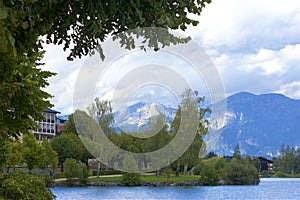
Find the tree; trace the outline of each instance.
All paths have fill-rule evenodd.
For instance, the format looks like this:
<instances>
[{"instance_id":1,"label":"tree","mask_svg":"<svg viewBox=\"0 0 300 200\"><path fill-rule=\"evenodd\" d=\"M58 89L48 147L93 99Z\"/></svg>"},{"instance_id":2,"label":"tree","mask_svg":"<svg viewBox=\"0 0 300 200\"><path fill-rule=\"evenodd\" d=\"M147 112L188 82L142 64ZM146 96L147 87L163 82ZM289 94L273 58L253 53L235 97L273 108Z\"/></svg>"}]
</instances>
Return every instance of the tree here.
<instances>
[{"instance_id":1,"label":"tree","mask_svg":"<svg viewBox=\"0 0 300 200\"><path fill-rule=\"evenodd\" d=\"M30 171L35 167L39 166L45 159L45 151L43 147L37 141L33 134L26 134L23 138L22 148L22 152L23 162L27 164L27 167Z\"/></svg>"},{"instance_id":2,"label":"tree","mask_svg":"<svg viewBox=\"0 0 300 200\"><path fill-rule=\"evenodd\" d=\"M280 154L281 155L277 158L274 158L274 164L276 171L280 171L288 174L298 173L300 172L299 170L300 168L300 148L295 149L294 147L290 147L289 145L283 145L285 144L281 145Z\"/></svg>"},{"instance_id":3,"label":"tree","mask_svg":"<svg viewBox=\"0 0 300 200\"><path fill-rule=\"evenodd\" d=\"M233 185L255 185L259 184L259 175L254 165L248 163L244 163L240 161L239 161L235 158L234 158L228 163L226 163L224 169L223 167L222 177L228 184Z\"/></svg>"},{"instance_id":4,"label":"tree","mask_svg":"<svg viewBox=\"0 0 300 200\"><path fill-rule=\"evenodd\" d=\"M4 38L8 40L11 38L15 40L20 39L16 42L26 42L23 46L27 47L31 45L35 47L32 43L37 42L38 36L47 34L47 43L64 44L64 50L70 48L71 44L75 44L73 45L69 59L86 55L97 49L101 42L105 40L108 35L113 33L117 33L139 27L162 27L166 28L186 30L186 25L197 25L198 21L192 18L187 14L193 14L200 15L201 11L210 0L188 1L184 0L170 1L166 1L162 0L153 2L145 1L134 2L112 1L70 1L49 1L37 2L33 1L13 1L3 2L1 8L2 14L1 19L5 29L11 37ZM16 45L8 43L11 50L15 49ZM10 13L15 9L17 12ZM131 42L132 37L127 39ZM10 27L7 23L13 24Z\"/></svg>"},{"instance_id":5,"label":"tree","mask_svg":"<svg viewBox=\"0 0 300 200\"><path fill-rule=\"evenodd\" d=\"M73 114L71 114L70 116L69 114L68 120L67 120L64 128L62 132L63 133L73 133L77 135L78 135L75 124Z\"/></svg>"},{"instance_id":6,"label":"tree","mask_svg":"<svg viewBox=\"0 0 300 200\"><path fill-rule=\"evenodd\" d=\"M210 185L208 186L218 185L220 179L217 170L215 170L212 166L205 164L202 168L201 173L200 171L200 175L199 182L200 182L204 185Z\"/></svg>"},{"instance_id":7,"label":"tree","mask_svg":"<svg viewBox=\"0 0 300 200\"><path fill-rule=\"evenodd\" d=\"M220 172L224 167L226 163L226 160L222 157L215 156L207 160L205 160L205 163L209 165L211 167L213 167L220 175Z\"/></svg>"},{"instance_id":8,"label":"tree","mask_svg":"<svg viewBox=\"0 0 300 200\"><path fill-rule=\"evenodd\" d=\"M103 131L105 135L110 135L112 132L112 126L114 122L114 118L112 110L111 102L107 100L103 101L102 101L98 98L96 98L94 103L88 108L90 116L93 117L96 122L100 124L101 128Z\"/></svg>"},{"instance_id":9,"label":"tree","mask_svg":"<svg viewBox=\"0 0 300 200\"><path fill-rule=\"evenodd\" d=\"M16 61L15 65L10 68L6 62L10 61L0 58L0 130L2 135L7 139L11 136L17 139L20 133L26 134L30 129L37 128L37 125L32 118L42 121L43 117L41 114L44 108L52 106L47 99L52 96L41 89L48 85L46 79L55 74L47 71L43 71L38 67L42 64L38 62L42 59L43 52L37 52L30 57L23 55L14 58Z\"/></svg>"},{"instance_id":10,"label":"tree","mask_svg":"<svg viewBox=\"0 0 300 200\"><path fill-rule=\"evenodd\" d=\"M91 0L83 1L57 1L47 0L42 2L34 0L6 1L0 0L0 7L0 74L0 97L1 101L0 108L0 127L1 133L16 136L21 132L26 131L30 128L34 128L35 124L30 122L29 116L38 120L42 118L41 112L46 107L52 106L46 99L51 96L40 89L47 85L47 78L54 74L45 72L36 67L43 54L41 50L44 42L64 45L63 50L70 49L69 60L91 54L97 49L104 59L104 55L100 45L109 35L140 27L159 27L185 30L189 24L197 25L198 21L192 19L189 14L195 14L200 15L201 11L210 0L186 1L187 0L167 1L162 0L153 2L149 1L130 2L124 1L95 1ZM157 37L157 33L152 28L147 31L139 31L134 34L147 38L145 42L150 48L159 49L159 44L168 45L186 42L186 39L180 39L168 34L167 28L164 30L166 37ZM135 48L134 40L131 35L125 34L120 43L127 48Z\"/></svg>"},{"instance_id":11,"label":"tree","mask_svg":"<svg viewBox=\"0 0 300 200\"><path fill-rule=\"evenodd\" d=\"M87 164L88 163L88 159L92 157L89 152L88 152L78 136L72 133L64 133L52 139L51 143L50 143L53 150L57 152L59 158L59 162L62 166L64 162L65 162L67 158L72 158L78 161L80 160L81 161Z\"/></svg>"},{"instance_id":12,"label":"tree","mask_svg":"<svg viewBox=\"0 0 300 200\"><path fill-rule=\"evenodd\" d=\"M239 145L237 144L235 147L233 157L237 159L241 159L241 154Z\"/></svg>"},{"instance_id":13,"label":"tree","mask_svg":"<svg viewBox=\"0 0 300 200\"><path fill-rule=\"evenodd\" d=\"M22 199L26 200L33 199L46 200L50 200L54 198L54 196L51 191L50 189L46 188L45 181L41 176L27 174L19 170L16 171L5 175L1 180L1 185L0 196L2 197L3 194L4 199Z\"/></svg>"},{"instance_id":14,"label":"tree","mask_svg":"<svg viewBox=\"0 0 300 200\"><path fill-rule=\"evenodd\" d=\"M5 135L0 134L0 172L2 172L2 170L6 167L9 157L6 155L9 155L10 142L12 142L8 139L6 139Z\"/></svg>"},{"instance_id":15,"label":"tree","mask_svg":"<svg viewBox=\"0 0 300 200\"><path fill-rule=\"evenodd\" d=\"M52 168L53 172L57 166L58 162L58 156L57 152L54 151L51 146L49 142L47 141L49 140L44 139L42 143L42 145L46 154L45 153L45 158L41 164L40 167L42 168L46 168L44 167L50 166Z\"/></svg>"},{"instance_id":16,"label":"tree","mask_svg":"<svg viewBox=\"0 0 300 200\"><path fill-rule=\"evenodd\" d=\"M64 163L64 172L66 177L69 182L73 180L75 178L79 178L80 171L80 169L81 171L80 166L77 160L71 158L67 158Z\"/></svg>"},{"instance_id":17,"label":"tree","mask_svg":"<svg viewBox=\"0 0 300 200\"><path fill-rule=\"evenodd\" d=\"M160 149L166 145L171 141L172 137L173 136L169 134L167 128L167 126L164 121L165 117L165 116L161 114L150 120L148 127L148 130L146 130L146 134L149 132L152 134L157 132L158 130L158 133L151 137L143 141L141 147L141 152L154 151ZM157 177L161 175L161 169L158 169L156 173ZM147 160L143 161L145 162L144 165L147 166ZM145 133L141 133L144 134L145 134Z\"/></svg>"},{"instance_id":18,"label":"tree","mask_svg":"<svg viewBox=\"0 0 300 200\"><path fill-rule=\"evenodd\" d=\"M12 141L10 145L10 150L8 155L8 159L7 166L10 168L14 168L15 170L15 166L20 164L22 160L22 156L21 147L20 143L17 141Z\"/></svg>"},{"instance_id":19,"label":"tree","mask_svg":"<svg viewBox=\"0 0 300 200\"><path fill-rule=\"evenodd\" d=\"M182 113L183 109L189 112L196 112L198 117L198 121L197 130L195 133L195 137L193 142L187 150L176 162L177 165L176 170L176 176L179 176L180 165L184 164L184 173L186 173L189 165L195 165L195 164L199 158L199 155L202 150L203 143L202 136L208 134L208 127L209 123L207 119L203 118L206 114L211 112L209 108L204 108L203 106L204 98L198 97L198 92L196 91L189 90L184 91L182 95L182 101L178 108L174 119L171 125L171 129L174 135L176 134L180 126Z\"/></svg>"}]
</instances>

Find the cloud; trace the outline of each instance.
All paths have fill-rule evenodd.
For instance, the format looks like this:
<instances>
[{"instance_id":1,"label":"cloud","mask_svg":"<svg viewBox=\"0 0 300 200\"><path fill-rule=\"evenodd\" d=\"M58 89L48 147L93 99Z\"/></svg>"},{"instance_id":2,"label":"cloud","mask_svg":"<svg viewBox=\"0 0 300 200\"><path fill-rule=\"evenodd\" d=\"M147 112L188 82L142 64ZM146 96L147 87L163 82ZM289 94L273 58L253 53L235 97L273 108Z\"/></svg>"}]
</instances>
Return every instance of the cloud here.
<instances>
[{"instance_id":1,"label":"cloud","mask_svg":"<svg viewBox=\"0 0 300 200\"><path fill-rule=\"evenodd\" d=\"M45 90L54 96L50 101L54 104L54 108L59 111L63 114L68 114L73 112L72 106L74 85L80 68L84 62L84 59L78 59L72 62L66 60L69 52L63 52L62 46L50 45L44 45L44 48L46 51L45 55L42 61L46 64L41 69L51 71L57 73L57 74L48 80L50 84Z\"/></svg>"},{"instance_id":2,"label":"cloud","mask_svg":"<svg viewBox=\"0 0 300 200\"><path fill-rule=\"evenodd\" d=\"M199 17L200 23L198 27L190 27L187 33L200 40L201 43L206 49L217 48L222 51L254 51L260 48L267 48L274 49L281 48L288 44L300 43L299 33L300 29L300 5L293 1L267 0L262 1L258 0L239 1L229 0L215 0L204 9L202 15Z\"/></svg>"},{"instance_id":3,"label":"cloud","mask_svg":"<svg viewBox=\"0 0 300 200\"><path fill-rule=\"evenodd\" d=\"M245 66L246 64L245 68L250 71L255 70L257 70L257 68L261 68L261 71L262 69L264 75L270 75L274 73L284 74L282 73L284 73L287 66L277 57L276 56L276 52L271 50L265 49L260 49L256 54L248 55L250 56L245 56Z\"/></svg>"},{"instance_id":4,"label":"cloud","mask_svg":"<svg viewBox=\"0 0 300 200\"><path fill-rule=\"evenodd\" d=\"M198 43L212 59L222 78L227 95L242 91L246 91L258 94L274 92L278 92L293 98L299 98L300 94L299 84L300 80L300 25L300 3L292 0L283 1L279 0L247 0L243 1L225 0L213 0L203 11L199 19L200 23L197 27L190 26L184 35L190 35L194 41ZM193 86L203 94L207 95L205 79L215 77L198 77L195 72L184 59L180 59L162 52L151 52L145 53L140 50L135 53L125 54L123 59L114 60L114 67L109 67L102 81L98 80L97 87L95 91L95 95L103 95L103 99L111 97L119 80L136 67L151 63L166 66L174 66L177 72ZM86 59L77 60L70 62L66 60L68 52L63 52L61 46L45 45L46 54L43 60L47 65L42 69L58 72L56 77L49 79L50 85L46 90L56 96L51 100L54 104L56 109L64 113L72 113L72 105L74 85L80 68ZM145 98L153 99L158 98L165 98L166 93L153 89L156 94L151 96L151 92L145 92ZM125 86L115 90L121 95L126 95ZM109 49L103 53L119 53L119 49ZM163 74L164 70L156 70L156 76ZM190 55L197 58L196 52L191 51ZM142 76L135 79L143 79Z\"/></svg>"},{"instance_id":5,"label":"cloud","mask_svg":"<svg viewBox=\"0 0 300 200\"><path fill-rule=\"evenodd\" d=\"M288 84L282 85L281 85L280 89L277 91L276 92L285 94L289 96L291 96L296 99L300 99L300 81L296 81Z\"/></svg>"}]
</instances>

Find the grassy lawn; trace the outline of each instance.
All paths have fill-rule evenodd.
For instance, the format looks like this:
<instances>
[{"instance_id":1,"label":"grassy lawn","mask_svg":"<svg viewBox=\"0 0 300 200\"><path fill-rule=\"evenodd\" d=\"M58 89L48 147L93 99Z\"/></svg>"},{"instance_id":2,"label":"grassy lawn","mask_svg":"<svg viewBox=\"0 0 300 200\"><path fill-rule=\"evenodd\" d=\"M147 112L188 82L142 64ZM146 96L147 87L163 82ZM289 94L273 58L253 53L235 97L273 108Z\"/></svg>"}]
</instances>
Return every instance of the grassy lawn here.
<instances>
[{"instance_id":1,"label":"grassy lawn","mask_svg":"<svg viewBox=\"0 0 300 200\"><path fill-rule=\"evenodd\" d=\"M88 179L90 183L91 182L121 182L122 178L123 177L102 177L98 178L90 178Z\"/></svg>"},{"instance_id":2,"label":"grassy lawn","mask_svg":"<svg viewBox=\"0 0 300 200\"><path fill-rule=\"evenodd\" d=\"M149 175L147 176L141 176L142 183L143 182L165 182L178 183L187 181L191 181L198 180L199 178L199 176L193 175L195 176L187 175L180 175L179 177L175 177L174 175L169 178L165 176L162 176L158 177L154 175ZM102 177L100 178L92 178L88 180L91 182L121 182L122 178L123 177Z\"/></svg>"},{"instance_id":3,"label":"grassy lawn","mask_svg":"<svg viewBox=\"0 0 300 200\"><path fill-rule=\"evenodd\" d=\"M184 175L180 175L179 177L172 176L168 178L169 177L163 176L158 177L153 175L153 176L141 176L142 182L167 182L178 183L187 181L191 181L198 180L199 178L199 176Z\"/></svg>"}]
</instances>

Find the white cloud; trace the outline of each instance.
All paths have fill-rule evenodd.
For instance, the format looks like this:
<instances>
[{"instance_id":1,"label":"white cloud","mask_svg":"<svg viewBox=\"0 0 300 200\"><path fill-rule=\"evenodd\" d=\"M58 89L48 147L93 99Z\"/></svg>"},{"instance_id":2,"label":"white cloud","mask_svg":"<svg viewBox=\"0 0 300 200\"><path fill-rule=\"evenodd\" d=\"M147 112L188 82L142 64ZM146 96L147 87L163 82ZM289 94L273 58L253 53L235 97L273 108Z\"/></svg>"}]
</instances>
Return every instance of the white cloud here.
<instances>
[{"instance_id":1,"label":"white cloud","mask_svg":"<svg viewBox=\"0 0 300 200\"><path fill-rule=\"evenodd\" d=\"M67 57L69 52L65 52L62 50L62 46L48 45L44 46L46 52L45 56L42 61L46 64L42 68L43 70L52 71L58 74L48 79L50 84L45 90L54 96L51 101L54 105L54 109L58 110L63 114L68 114L73 112L72 106L74 85L80 68L84 61L84 59L72 61L73 62L67 61Z\"/></svg>"},{"instance_id":2,"label":"white cloud","mask_svg":"<svg viewBox=\"0 0 300 200\"><path fill-rule=\"evenodd\" d=\"M287 44L293 44L300 41L299 34L300 28L299 24L300 22L299 12L300 14L300 4L291 0L285 1L275 0L266 0L262 1L258 0L239 1L231 0L215 0L204 9L202 15L199 17L200 23L198 27L190 27L187 34L191 34L195 38L200 38L201 43L206 49L215 48L226 51L230 50L239 51L242 49L245 51L252 51L261 48L279 48Z\"/></svg>"},{"instance_id":3,"label":"white cloud","mask_svg":"<svg viewBox=\"0 0 300 200\"><path fill-rule=\"evenodd\" d=\"M300 99L300 81L296 82L296 81L291 83L283 85L282 85L278 91L276 91L276 92L285 94L289 96L294 98L295 99Z\"/></svg>"},{"instance_id":4,"label":"white cloud","mask_svg":"<svg viewBox=\"0 0 300 200\"><path fill-rule=\"evenodd\" d=\"M190 26L184 34L192 36L193 40L200 44L212 59L218 70L223 80L227 95L237 92L244 91L252 92L257 94L261 93L278 92L293 98L299 98L300 94L299 81L300 83L300 25L300 5L298 1L290 0L283 1L281 0L246 0L242 1L228 0L215 0L203 10L203 14L199 17L200 23L197 27ZM63 52L61 47L56 47L53 45L46 45L47 52L43 61L47 64L44 69L59 73L56 77L49 79L50 85L46 90L55 96L52 100L56 108L64 113L68 113L72 111L72 104L74 85L78 71L84 60L77 60L73 62L66 61L67 53ZM205 77L201 78L194 77L193 71L189 69L184 61L165 56L164 54L154 53L154 57L147 59L144 53L140 57L136 57L131 54L126 55L123 60L116 62L119 66L109 70L103 82L98 84L105 98L112 95L116 82L130 70L122 67L131 65L140 66L149 63L154 63L164 65L178 65L178 73L183 74L192 85L201 85L200 88L205 88ZM156 92L155 97L164 94ZM162 73L162 70L156 73Z\"/></svg>"},{"instance_id":5,"label":"white cloud","mask_svg":"<svg viewBox=\"0 0 300 200\"><path fill-rule=\"evenodd\" d=\"M278 52L266 49L260 49L258 52L258 53L247 56L245 56L245 68L250 71L255 70L257 70L257 68L261 68L263 71L264 75L270 75L274 73L284 74L286 66L283 62L282 64L281 60L277 57Z\"/></svg>"}]
</instances>

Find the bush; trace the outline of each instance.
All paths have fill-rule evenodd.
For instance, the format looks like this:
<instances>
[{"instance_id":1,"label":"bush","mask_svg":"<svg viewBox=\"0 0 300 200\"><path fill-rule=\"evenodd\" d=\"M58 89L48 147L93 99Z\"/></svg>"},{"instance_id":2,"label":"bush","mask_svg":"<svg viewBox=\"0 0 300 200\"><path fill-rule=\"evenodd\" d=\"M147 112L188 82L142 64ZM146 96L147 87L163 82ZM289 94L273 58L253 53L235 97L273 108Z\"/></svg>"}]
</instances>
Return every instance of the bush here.
<instances>
[{"instance_id":1,"label":"bush","mask_svg":"<svg viewBox=\"0 0 300 200\"><path fill-rule=\"evenodd\" d=\"M254 185L259 184L260 180L259 179L259 175L254 165L248 165L244 163L240 163L231 161L230 163L226 163L226 164L223 170L222 177L228 184L233 185Z\"/></svg>"},{"instance_id":2,"label":"bush","mask_svg":"<svg viewBox=\"0 0 300 200\"><path fill-rule=\"evenodd\" d=\"M79 179L79 182L83 184L86 184L88 180L89 174L89 172L87 166L84 164L79 164L75 159L67 158L65 162L64 163L64 173L68 183L71 184L75 182Z\"/></svg>"},{"instance_id":3,"label":"bush","mask_svg":"<svg viewBox=\"0 0 300 200\"><path fill-rule=\"evenodd\" d=\"M195 175L200 175L202 169L202 165L198 165L194 168L193 173Z\"/></svg>"},{"instance_id":4,"label":"bush","mask_svg":"<svg viewBox=\"0 0 300 200\"><path fill-rule=\"evenodd\" d=\"M0 173L0 190L1 188L2 183L6 178L6 176L4 174Z\"/></svg>"},{"instance_id":5,"label":"bush","mask_svg":"<svg viewBox=\"0 0 300 200\"><path fill-rule=\"evenodd\" d=\"M168 178L170 178L173 172L170 166L168 166L163 169L163 174Z\"/></svg>"},{"instance_id":6,"label":"bush","mask_svg":"<svg viewBox=\"0 0 300 200\"><path fill-rule=\"evenodd\" d=\"M289 175L281 171L277 171L279 172L276 172L274 176L282 178L287 178L288 176Z\"/></svg>"},{"instance_id":7,"label":"bush","mask_svg":"<svg viewBox=\"0 0 300 200\"><path fill-rule=\"evenodd\" d=\"M116 170L100 170L100 175L109 175L122 174L123 172ZM97 170L93 170L92 173L93 176L97 176L97 172L98 174Z\"/></svg>"},{"instance_id":8,"label":"bush","mask_svg":"<svg viewBox=\"0 0 300 200\"><path fill-rule=\"evenodd\" d=\"M54 178L48 174L43 174L45 175L40 175L40 179L41 178L44 180L46 187L52 187L54 183Z\"/></svg>"},{"instance_id":9,"label":"bush","mask_svg":"<svg viewBox=\"0 0 300 200\"><path fill-rule=\"evenodd\" d=\"M82 165L84 166L81 166L79 175L79 179L80 183L85 184L87 183L89 175L89 173L88 169L86 165Z\"/></svg>"},{"instance_id":10,"label":"bush","mask_svg":"<svg viewBox=\"0 0 300 200\"><path fill-rule=\"evenodd\" d=\"M260 175L262 176L260 177L267 178L265 177L270 177L269 172L267 170L262 170L264 171L261 171Z\"/></svg>"},{"instance_id":11,"label":"bush","mask_svg":"<svg viewBox=\"0 0 300 200\"><path fill-rule=\"evenodd\" d=\"M199 182L203 184L204 185L212 186L214 185L218 185L219 183L220 178L219 177L218 173L214 168L209 165L204 165L206 166L203 166L201 171L200 173L200 177Z\"/></svg>"},{"instance_id":12,"label":"bush","mask_svg":"<svg viewBox=\"0 0 300 200\"><path fill-rule=\"evenodd\" d=\"M73 182L74 179L79 178L81 171L79 163L74 159L70 158L67 158L63 165L64 167L64 173L66 178L68 182Z\"/></svg>"},{"instance_id":13,"label":"bush","mask_svg":"<svg viewBox=\"0 0 300 200\"><path fill-rule=\"evenodd\" d=\"M56 179L62 178L66 178L66 176L64 172L57 172L54 174Z\"/></svg>"},{"instance_id":14,"label":"bush","mask_svg":"<svg viewBox=\"0 0 300 200\"><path fill-rule=\"evenodd\" d=\"M46 188L45 182L44 179L38 176L26 174L20 171L18 171L9 174L5 176L5 178L2 182L1 186L3 197L6 199L17 199L30 200L35 199L46 200L50 200L54 197L53 196L50 190Z\"/></svg>"},{"instance_id":15,"label":"bush","mask_svg":"<svg viewBox=\"0 0 300 200\"><path fill-rule=\"evenodd\" d=\"M139 174L131 173L125 173L122 177L122 183L127 186L137 186L141 184L141 178Z\"/></svg>"}]
</instances>

